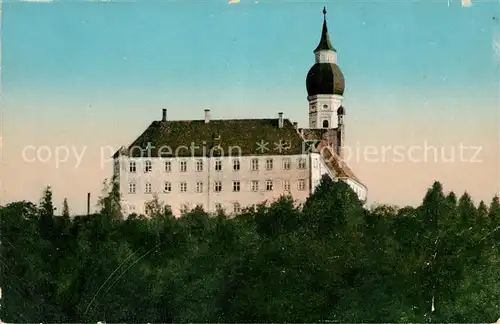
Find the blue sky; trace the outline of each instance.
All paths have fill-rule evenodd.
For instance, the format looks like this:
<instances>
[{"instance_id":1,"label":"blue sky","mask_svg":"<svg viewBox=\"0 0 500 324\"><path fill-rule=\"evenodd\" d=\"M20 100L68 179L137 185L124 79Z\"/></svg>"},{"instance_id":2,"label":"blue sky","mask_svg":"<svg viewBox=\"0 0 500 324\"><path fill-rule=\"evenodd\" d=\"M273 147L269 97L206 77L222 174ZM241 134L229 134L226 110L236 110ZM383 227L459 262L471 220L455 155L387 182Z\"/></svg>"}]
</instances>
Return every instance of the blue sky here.
<instances>
[{"instance_id":1,"label":"blue sky","mask_svg":"<svg viewBox=\"0 0 500 324\"><path fill-rule=\"evenodd\" d=\"M295 1L263 0L258 2L243 0L237 4L215 1L184 1L93 2L65 1L42 3L4 1L2 5L2 52L3 168L6 174L19 167L18 160L23 146L67 144L97 146L129 144L152 120L161 118L161 108L167 108L170 119L202 119L204 108L211 108L214 118L274 117L279 110L305 128L307 121L305 77L314 60L313 51L319 41L323 6L327 5L327 21L333 44L337 48L339 64L346 77L345 105L348 112L348 142L380 143L395 142L407 144L424 138L439 143L453 143L464 140L491 146L488 156L498 159L498 97L500 52L495 55L493 41L499 42L499 1L473 1L473 7L462 7L458 1L403 1ZM25 192L28 199L36 199L43 184L52 181L37 171L40 165L26 164L37 176L33 191L15 190L8 183L15 180L4 175L4 193L7 199L19 199ZM410 203L419 199L425 186L417 186L411 199L399 198L383 190L384 183L374 178L368 184L383 191L376 201ZM471 182L454 185L452 180L451 189L478 190L478 197L491 197L498 189L498 181L474 189ZM371 167L361 164L355 170L366 178L371 176ZM495 161L487 166L490 177L500 180ZM99 188L102 178L98 178L81 187ZM73 170L75 178L91 169ZM72 190L61 180L60 191ZM87 189L68 195L83 196ZM95 174L107 177L108 169Z\"/></svg>"}]
</instances>

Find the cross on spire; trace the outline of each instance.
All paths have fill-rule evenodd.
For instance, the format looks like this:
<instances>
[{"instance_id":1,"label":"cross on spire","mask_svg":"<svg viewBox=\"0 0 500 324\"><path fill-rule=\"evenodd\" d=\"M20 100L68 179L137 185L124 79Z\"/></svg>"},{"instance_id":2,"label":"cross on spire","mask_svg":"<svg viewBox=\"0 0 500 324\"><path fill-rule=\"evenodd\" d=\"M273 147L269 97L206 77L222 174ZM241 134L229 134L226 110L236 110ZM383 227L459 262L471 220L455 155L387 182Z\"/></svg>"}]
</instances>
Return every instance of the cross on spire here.
<instances>
[{"instance_id":1,"label":"cross on spire","mask_svg":"<svg viewBox=\"0 0 500 324\"><path fill-rule=\"evenodd\" d=\"M326 12L326 7L324 7L322 12L323 12L324 18L326 21L326 16L327 10Z\"/></svg>"}]
</instances>

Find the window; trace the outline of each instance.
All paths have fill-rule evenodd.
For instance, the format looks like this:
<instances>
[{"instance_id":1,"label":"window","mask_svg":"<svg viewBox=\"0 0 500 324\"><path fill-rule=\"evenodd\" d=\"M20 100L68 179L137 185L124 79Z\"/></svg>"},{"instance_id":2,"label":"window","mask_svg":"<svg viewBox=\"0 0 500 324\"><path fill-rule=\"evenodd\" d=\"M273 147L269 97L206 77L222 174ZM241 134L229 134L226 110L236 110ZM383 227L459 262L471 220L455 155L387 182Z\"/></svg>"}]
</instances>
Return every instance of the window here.
<instances>
[{"instance_id":1,"label":"window","mask_svg":"<svg viewBox=\"0 0 500 324\"><path fill-rule=\"evenodd\" d=\"M240 160L238 159L234 159L233 162L233 170L236 171L240 170Z\"/></svg>"},{"instance_id":2,"label":"window","mask_svg":"<svg viewBox=\"0 0 500 324\"><path fill-rule=\"evenodd\" d=\"M329 127L329 123L328 120L324 120L323 123L323 128L328 128Z\"/></svg>"},{"instance_id":3,"label":"window","mask_svg":"<svg viewBox=\"0 0 500 324\"><path fill-rule=\"evenodd\" d=\"M291 168L291 160L288 158L284 158L283 161L283 169L286 170L290 170Z\"/></svg>"},{"instance_id":4,"label":"window","mask_svg":"<svg viewBox=\"0 0 500 324\"><path fill-rule=\"evenodd\" d=\"M221 171L222 169L222 161L220 160L216 160L215 163L215 170L217 171Z\"/></svg>"},{"instance_id":5,"label":"window","mask_svg":"<svg viewBox=\"0 0 500 324\"><path fill-rule=\"evenodd\" d=\"M186 172L187 170L187 161L180 161L180 172Z\"/></svg>"},{"instance_id":6,"label":"window","mask_svg":"<svg viewBox=\"0 0 500 324\"><path fill-rule=\"evenodd\" d=\"M220 192L222 189L222 185L221 181L215 181L214 184L214 191L216 192Z\"/></svg>"},{"instance_id":7,"label":"window","mask_svg":"<svg viewBox=\"0 0 500 324\"><path fill-rule=\"evenodd\" d=\"M136 163L135 161L131 161L129 164L129 172L134 173L136 172Z\"/></svg>"},{"instance_id":8,"label":"window","mask_svg":"<svg viewBox=\"0 0 500 324\"><path fill-rule=\"evenodd\" d=\"M273 168L273 160L271 159L267 159L266 162L266 170L272 170Z\"/></svg>"},{"instance_id":9,"label":"window","mask_svg":"<svg viewBox=\"0 0 500 324\"><path fill-rule=\"evenodd\" d=\"M145 186L145 193L151 193L152 189L151 191L151 183L147 182Z\"/></svg>"},{"instance_id":10,"label":"window","mask_svg":"<svg viewBox=\"0 0 500 324\"><path fill-rule=\"evenodd\" d=\"M171 161L165 161L165 172L171 172Z\"/></svg>"},{"instance_id":11,"label":"window","mask_svg":"<svg viewBox=\"0 0 500 324\"><path fill-rule=\"evenodd\" d=\"M284 180L283 183L283 189L286 191L290 191L290 181L288 180Z\"/></svg>"},{"instance_id":12,"label":"window","mask_svg":"<svg viewBox=\"0 0 500 324\"><path fill-rule=\"evenodd\" d=\"M129 193L134 194L136 193L136 184L134 183L129 183Z\"/></svg>"},{"instance_id":13,"label":"window","mask_svg":"<svg viewBox=\"0 0 500 324\"><path fill-rule=\"evenodd\" d=\"M298 190L301 191L305 190L305 181L304 179L300 179L298 182Z\"/></svg>"},{"instance_id":14,"label":"window","mask_svg":"<svg viewBox=\"0 0 500 324\"><path fill-rule=\"evenodd\" d=\"M152 165L151 161L147 160L149 161L145 161L144 172L151 172L152 170Z\"/></svg>"},{"instance_id":15,"label":"window","mask_svg":"<svg viewBox=\"0 0 500 324\"><path fill-rule=\"evenodd\" d=\"M254 193L255 192L259 190L259 182L256 180L252 180L251 183L251 189Z\"/></svg>"},{"instance_id":16,"label":"window","mask_svg":"<svg viewBox=\"0 0 500 324\"><path fill-rule=\"evenodd\" d=\"M171 185L171 183L169 182L165 182L164 188L164 192L170 193L172 188Z\"/></svg>"},{"instance_id":17,"label":"window","mask_svg":"<svg viewBox=\"0 0 500 324\"><path fill-rule=\"evenodd\" d=\"M298 169L305 169L306 165L306 160L303 158L299 158L298 161Z\"/></svg>"},{"instance_id":18,"label":"window","mask_svg":"<svg viewBox=\"0 0 500 324\"><path fill-rule=\"evenodd\" d=\"M180 185L180 191L182 192L186 192L187 190L187 183L185 182L181 182Z\"/></svg>"},{"instance_id":19,"label":"window","mask_svg":"<svg viewBox=\"0 0 500 324\"><path fill-rule=\"evenodd\" d=\"M272 191L273 189L273 184L272 180L266 180L266 190L268 191Z\"/></svg>"},{"instance_id":20,"label":"window","mask_svg":"<svg viewBox=\"0 0 500 324\"><path fill-rule=\"evenodd\" d=\"M203 160L200 159L196 161L196 171L199 172L203 171Z\"/></svg>"},{"instance_id":21,"label":"window","mask_svg":"<svg viewBox=\"0 0 500 324\"><path fill-rule=\"evenodd\" d=\"M233 191L235 192L239 192L240 190L240 181L233 181Z\"/></svg>"},{"instance_id":22,"label":"window","mask_svg":"<svg viewBox=\"0 0 500 324\"><path fill-rule=\"evenodd\" d=\"M203 182L199 181L198 180L196 187L196 192L200 193L203 192Z\"/></svg>"},{"instance_id":23,"label":"window","mask_svg":"<svg viewBox=\"0 0 500 324\"><path fill-rule=\"evenodd\" d=\"M256 158L255 158L251 160L251 169L254 171L259 170L259 160Z\"/></svg>"},{"instance_id":24,"label":"window","mask_svg":"<svg viewBox=\"0 0 500 324\"><path fill-rule=\"evenodd\" d=\"M233 212L236 213L240 213L241 211L241 205L237 202L233 204Z\"/></svg>"}]
</instances>

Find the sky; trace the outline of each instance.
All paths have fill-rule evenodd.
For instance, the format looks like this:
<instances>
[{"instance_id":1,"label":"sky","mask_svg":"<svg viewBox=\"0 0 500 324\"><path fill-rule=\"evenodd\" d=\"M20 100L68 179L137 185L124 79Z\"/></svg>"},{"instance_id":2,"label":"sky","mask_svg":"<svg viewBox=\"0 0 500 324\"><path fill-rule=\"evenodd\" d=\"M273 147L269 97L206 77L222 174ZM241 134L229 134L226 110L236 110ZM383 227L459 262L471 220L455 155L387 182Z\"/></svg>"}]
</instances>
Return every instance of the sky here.
<instances>
[{"instance_id":1,"label":"sky","mask_svg":"<svg viewBox=\"0 0 500 324\"><path fill-rule=\"evenodd\" d=\"M168 109L168 119L203 119L204 109L210 109L214 118L276 118L279 111L303 128L308 126L308 107L305 77L314 60L313 52L319 41L323 19L322 8L327 7L327 20L332 42L338 53L338 63L345 76L346 142L349 152L348 164L368 187L369 204L380 203L402 205L417 205L434 181L440 181L446 191L468 192L476 202L483 199L488 202L500 191L500 122L499 118L500 62L500 2L471 0L472 6L464 7L458 0L386 1L322 1L241 0L233 5L225 1L150 0L132 1L13 1L3 0L1 21L1 126L0 204L21 200L39 201L44 186L51 185L57 208L66 196L73 213L83 213L86 209L86 194L91 191L93 207L101 192L103 179L111 177L112 165L109 156L121 146L130 144L152 121L161 119L161 108Z\"/></svg>"}]
</instances>

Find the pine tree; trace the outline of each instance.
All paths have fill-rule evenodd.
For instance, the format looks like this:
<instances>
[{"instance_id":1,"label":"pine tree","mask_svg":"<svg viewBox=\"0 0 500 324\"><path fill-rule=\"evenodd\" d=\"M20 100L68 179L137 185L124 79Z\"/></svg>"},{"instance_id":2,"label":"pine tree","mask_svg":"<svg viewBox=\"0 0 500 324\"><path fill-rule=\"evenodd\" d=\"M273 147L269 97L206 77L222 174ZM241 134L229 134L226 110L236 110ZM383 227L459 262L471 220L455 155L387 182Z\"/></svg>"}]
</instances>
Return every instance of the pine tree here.
<instances>
[{"instance_id":1,"label":"pine tree","mask_svg":"<svg viewBox=\"0 0 500 324\"><path fill-rule=\"evenodd\" d=\"M489 225L490 237L496 242L500 241L500 200L498 196L495 196L492 200L489 210L488 219Z\"/></svg>"},{"instance_id":2,"label":"pine tree","mask_svg":"<svg viewBox=\"0 0 500 324\"><path fill-rule=\"evenodd\" d=\"M464 229L469 228L474 223L476 215L477 215L477 211L472 200L470 196L466 191L460 198L458 204L458 209L460 217L460 220Z\"/></svg>"},{"instance_id":3,"label":"pine tree","mask_svg":"<svg viewBox=\"0 0 500 324\"><path fill-rule=\"evenodd\" d=\"M70 216L68 202L67 203L67 198L64 198L62 212L62 216L64 217L68 217Z\"/></svg>"},{"instance_id":4,"label":"pine tree","mask_svg":"<svg viewBox=\"0 0 500 324\"><path fill-rule=\"evenodd\" d=\"M421 281L420 292L421 297L420 304L421 310L425 316L430 316L435 306L436 295L440 287L437 287L439 283L439 267L437 258L439 246L441 244L438 223L439 218L443 216L446 209L446 203L442 186L439 182L434 182L433 186L428 190L424 198L420 211L422 219L422 224L419 232L421 239L419 250L419 258L421 261L420 283Z\"/></svg>"},{"instance_id":5,"label":"pine tree","mask_svg":"<svg viewBox=\"0 0 500 324\"><path fill-rule=\"evenodd\" d=\"M454 192L452 190L446 197L447 202L451 205L449 206L455 207L456 209L457 205L457 198Z\"/></svg>"},{"instance_id":6,"label":"pine tree","mask_svg":"<svg viewBox=\"0 0 500 324\"><path fill-rule=\"evenodd\" d=\"M52 192L50 186L47 186L44 191L40 204L39 211L40 209L40 216L39 220L40 228L40 232L43 238L48 239L51 237L54 225L54 209L52 199Z\"/></svg>"},{"instance_id":7,"label":"pine tree","mask_svg":"<svg viewBox=\"0 0 500 324\"><path fill-rule=\"evenodd\" d=\"M453 225L456 225L456 220L458 217L457 211L458 207L458 201L457 197L453 191L450 191L446 197L446 200L448 212L448 216L449 216L451 222L453 222Z\"/></svg>"},{"instance_id":8,"label":"pine tree","mask_svg":"<svg viewBox=\"0 0 500 324\"><path fill-rule=\"evenodd\" d=\"M478 216L482 217L484 218L488 216L488 209L485 203L481 200L478 207Z\"/></svg>"},{"instance_id":9,"label":"pine tree","mask_svg":"<svg viewBox=\"0 0 500 324\"><path fill-rule=\"evenodd\" d=\"M493 224L492 228L496 228L495 227L500 225L499 223L500 219L500 200L498 196L495 196L492 200L489 210L489 216L490 224Z\"/></svg>"}]
</instances>

